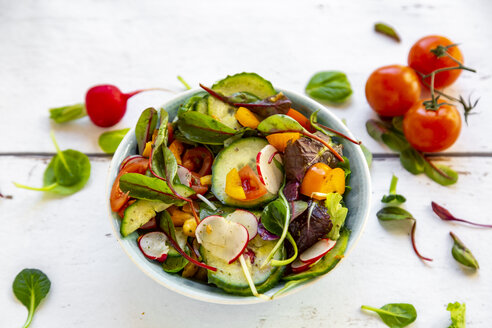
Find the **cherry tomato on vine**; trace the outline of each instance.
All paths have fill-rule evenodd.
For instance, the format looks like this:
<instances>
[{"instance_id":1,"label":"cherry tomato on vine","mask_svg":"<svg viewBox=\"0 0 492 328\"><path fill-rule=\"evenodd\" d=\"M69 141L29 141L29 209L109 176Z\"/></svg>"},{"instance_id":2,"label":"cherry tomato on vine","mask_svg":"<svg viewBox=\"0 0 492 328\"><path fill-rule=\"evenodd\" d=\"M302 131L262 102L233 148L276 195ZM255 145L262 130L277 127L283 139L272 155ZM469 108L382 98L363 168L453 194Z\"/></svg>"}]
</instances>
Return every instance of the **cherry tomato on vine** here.
<instances>
[{"instance_id":1,"label":"cherry tomato on vine","mask_svg":"<svg viewBox=\"0 0 492 328\"><path fill-rule=\"evenodd\" d=\"M409 143L416 149L423 152L436 152L444 150L450 147L457 139L460 133L461 127L461 117L459 112L454 106L446 104L441 104L437 110L427 110L423 104L420 102L414 105L405 115L403 121L403 128L405 136Z\"/></svg>"},{"instance_id":2,"label":"cherry tomato on vine","mask_svg":"<svg viewBox=\"0 0 492 328\"><path fill-rule=\"evenodd\" d=\"M408 57L408 65L416 71L426 75L435 70L448 67L456 67L459 65L446 55L438 58L438 56L430 51L440 45L446 47L454 43L445 37L436 35L430 35L422 38L415 43L410 50ZM453 70L440 72L435 75L434 86L436 88L442 88L450 85L458 78L461 73L462 69L457 69ZM463 64L463 56L460 50L456 45L447 49L448 54ZM430 76L424 80L429 84L431 83Z\"/></svg>"},{"instance_id":3,"label":"cherry tomato on vine","mask_svg":"<svg viewBox=\"0 0 492 328\"><path fill-rule=\"evenodd\" d=\"M410 67L398 65L391 65L378 68L371 74L366 83L365 91L367 100L369 104L375 112L382 116L400 116L405 114L420 98L421 88L417 74Z\"/></svg>"}]
</instances>

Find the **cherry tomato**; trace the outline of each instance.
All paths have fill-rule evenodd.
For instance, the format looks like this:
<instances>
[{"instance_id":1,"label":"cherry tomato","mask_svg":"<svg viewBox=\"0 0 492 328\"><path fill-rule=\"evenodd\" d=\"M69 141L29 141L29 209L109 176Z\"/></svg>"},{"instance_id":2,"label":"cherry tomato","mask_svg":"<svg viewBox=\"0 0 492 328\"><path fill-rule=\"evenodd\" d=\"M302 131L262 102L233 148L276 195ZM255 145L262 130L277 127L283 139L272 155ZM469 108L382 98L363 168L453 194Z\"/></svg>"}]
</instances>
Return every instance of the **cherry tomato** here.
<instances>
[{"instance_id":1,"label":"cherry tomato","mask_svg":"<svg viewBox=\"0 0 492 328\"><path fill-rule=\"evenodd\" d=\"M421 91L419 80L417 74L410 67L398 65L392 65L379 68L373 72L367 80L365 89L367 101L374 111L383 116L400 116L405 114L410 107L419 100Z\"/></svg>"},{"instance_id":2,"label":"cherry tomato","mask_svg":"<svg viewBox=\"0 0 492 328\"><path fill-rule=\"evenodd\" d=\"M436 152L444 150L451 146L457 139L460 133L461 127L461 118L459 112L453 105L441 104L438 110L427 110L422 103L417 103L405 114L403 122L403 128L405 136L409 143L416 149L425 152Z\"/></svg>"},{"instance_id":3,"label":"cherry tomato","mask_svg":"<svg viewBox=\"0 0 492 328\"><path fill-rule=\"evenodd\" d=\"M450 40L442 36L432 35L421 38L415 43L410 50L408 57L408 65L416 71L426 75L437 69L449 67L456 67L457 63L450 58L445 56L439 58L430 51L440 45L447 46L453 44ZM458 78L461 73L461 70L451 70L438 73L435 76L434 84L435 88L442 88L450 85ZM460 50L457 46L453 46L446 51L457 60L463 63L463 56ZM430 84L431 81L430 77L424 81Z\"/></svg>"},{"instance_id":4,"label":"cherry tomato","mask_svg":"<svg viewBox=\"0 0 492 328\"><path fill-rule=\"evenodd\" d=\"M300 125L310 132L312 133L316 131L311 124L310 120L308 118L298 111L292 108L290 108L286 115L292 118L297 121Z\"/></svg>"},{"instance_id":5,"label":"cherry tomato","mask_svg":"<svg viewBox=\"0 0 492 328\"><path fill-rule=\"evenodd\" d=\"M192 176L192 183L191 188L198 194L205 194L208 190L208 186L205 186L201 184L200 179L201 176L197 173L195 172L191 172Z\"/></svg>"},{"instance_id":6,"label":"cherry tomato","mask_svg":"<svg viewBox=\"0 0 492 328\"><path fill-rule=\"evenodd\" d=\"M261 197L267 193L267 190L265 186L249 165L246 165L238 172L240 177L242 186L246 196L246 200L253 200Z\"/></svg>"},{"instance_id":7,"label":"cherry tomato","mask_svg":"<svg viewBox=\"0 0 492 328\"><path fill-rule=\"evenodd\" d=\"M120 171L113 184L112 189L110 195L110 202L112 211L117 212L121 210L129 200L129 196L125 193L122 192L119 186L120 178L123 174L130 173L137 173L144 174L148 168L149 160L146 158L136 158L128 162Z\"/></svg>"},{"instance_id":8,"label":"cherry tomato","mask_svg":"<svg viewBox=\"0 0 492 328\"><path fill-rule=\"evenodd\" d=\"M207 175L211 173L211 169L213 160L213 156L211 152L207 148L203 147L197 147L190 149L186 150L182 160L182 165L189 170L193 172L197 172L201 176Z\"/></svg>"}]
</instances>

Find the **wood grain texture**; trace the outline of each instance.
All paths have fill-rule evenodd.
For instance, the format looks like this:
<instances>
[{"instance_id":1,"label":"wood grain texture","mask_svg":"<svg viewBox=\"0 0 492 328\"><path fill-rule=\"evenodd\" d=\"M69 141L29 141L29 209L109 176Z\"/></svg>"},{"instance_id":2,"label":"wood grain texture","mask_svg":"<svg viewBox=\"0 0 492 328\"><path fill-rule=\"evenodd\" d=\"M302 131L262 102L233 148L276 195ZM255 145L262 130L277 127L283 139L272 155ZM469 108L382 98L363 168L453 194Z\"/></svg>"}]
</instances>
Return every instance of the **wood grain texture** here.
<instances>
[{"instance_id":1,"label":"wood grain texture","mask_svg":"<svg viewBox=\"0 0 492 328\"><path fill-rule=\"evenodd\" d=\"M492 37L492 25L489 17L492 12L492 2L486 0L454 1L437 0L429 2L379 0L334 2L330 1L262 1L234 2L220 0L213 3L198 1L65 1L61 0L35 1L4 1L0 2L0 43L2 47L0 54L0 113L0 140L8 141L15 135L16 142L1 142L0 152L25 151L52 151L48 133L50 128L55 129L61 143L86 152L100 151L96 139L103 130L92 125L88 119L60 126L50 122L46 109L82 101L86 90L94 84L111 83L126 91L149 87L162 87L180 91L182 87L175 77L180 74L195 86L199 82L210 84L228 74L244 71L258 72L277 86L302 93L311 75L320 70L341 70L347 73L355 92L349 104L329 108L340 117L347 119L350 128L375 152L389 151L372 141L366 133L364 125L367 119L374 116L365 101L364 86L368 76L376 67L396 63L405 64L409 48L418 38L431 33L445 34L460 44L468 65L478 69L478 74L465 73L449 91L453 93L473 94L481 98L477 116L471 117L471 128L465 128L458 142L448 151L492 151L491 144L476 131L486 132L492 117L492 100L488 95L492 90L492 66L487 55ZM130 101L127 116L114 128L131 127L144 107L159 106L172 95L154 92L137 96ZM388 22L396 27L402 38L400 45L374 32L373 25L377 21ZM18 134L19 124L33 130L28 134Z\"/></svg>"},{"instance_id":2,"label":"wood grain texture","mask_svg":"<svg viewBox=\"0 0 492 328\"><path fill-rule=\"evenodd\" d=\"M439 161L454 166L461 174L457 186L444 188L421 176L415 177L399 170L397 159L378 159L371 170L373 185L373 209L365 232L356 248L339 267L318 283L295 295L262 305L230 306L207 304L186 298L165 289L147 277L126 257L112 234L106 211L105 181L109 159L91 159L92 175L87 187L80 192L62 199L16 188L9 182L14 181L35 185L40 184L47 158L32 158L2 157L0 161L0 184L2 193L13 195L13 200L0 199L0 217L5 226L0 232L3 245L0 249L0 292L0 307L5 315L0 316L0 327L14 327L24 320L25 309L13 299L10 289L13 278L23 267L36 267L47 273L53 283L52 291L38 312L33 327L57 326L61 323L75 327L230 327L233 322L235 327L380 327L379 319L359 310L360 304L380 305L391 302L411 302L417 307L419 317L414 327L447 327L449 316L445 309L448 302L466 302L469 327L489 327L492 265L489 243L492 231L443 222L433 214L429 203L433 200L449 208L455 215L476 221L492 223L492 218L484 209L492 193L491 158L475 158ZM398 191L408 197L406 207L418 220L416 239L421 253L434 259L432 263L424 264L413 254L407 229L388 229L379 224L375 214L381 205L380 198L386 193L393 171L400 177ZM451 256L452 241L448 234L450 230L456 233L474 253L482 267L475 275L460 267Z\"/></svg>"}]
</instances>

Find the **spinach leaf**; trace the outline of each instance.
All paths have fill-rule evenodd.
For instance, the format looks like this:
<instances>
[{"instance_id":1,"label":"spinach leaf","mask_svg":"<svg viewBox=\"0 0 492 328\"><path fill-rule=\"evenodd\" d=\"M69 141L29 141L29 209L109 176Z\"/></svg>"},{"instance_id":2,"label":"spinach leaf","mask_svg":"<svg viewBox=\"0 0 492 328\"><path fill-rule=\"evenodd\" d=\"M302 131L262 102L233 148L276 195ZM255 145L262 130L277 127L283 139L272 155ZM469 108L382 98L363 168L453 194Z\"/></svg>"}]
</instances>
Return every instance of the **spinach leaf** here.
<instances>
[{"instance_id":1,"label":"spinach leaf","mask_svg":"<svg viewBox=\"0 0 492 328\"><path fill-rule=\"evenodd\" d=\"M406 303L389 303L378 309L370 306L363 305L361 308L367 310L376 312L387 326L391 328L402 328L407 326L414 322L417 318L417 314L416 310L413 305Z\"/></svg>"},{"instance_id":2,"label":"spinach leaf","mask_svg":"<svg viewBox=\"0 0 492 328\"><path fill-rule=\"evenodd\" d=\"M282 199L278 198L277 199L269 203L264 209L261 215L261 221L264 227L271 233L278 236L282 234L285 224L285 220L287 209Z\"/></svg>"},{"instance_id":3,"label":"spinach leaf","mask_svg":"<svg viewBox=\"0 0 492 328\"><path fill-rule=\"evenodd\" d=\"M345 73L337 71L321 71L312 76L305 89L305 92L311 97L320 101L339 103L346 101L352 93L351 85Z\"/></svg>"},{"instance_id":4,"label":"spinach leaf","mask_svg":"<svg viewBox=\"0 0 492 328\"><path fill-rule=\"evenodd\" d=\"M396 189L398 180L398 178L394 175L393 174L388 195L384 195L381 201L381 202L386 203L390 203L401 204L407 201L405 197L401 195L396 193Z\"/></svg>"},{"instance_id":5,"label":"spinach leaf","mask_svg":"<svg viewBox=\"0 0 492 328\"><path fill-rule=\"evenodd\" d=\"M57 123L63 123L81 118L87 116L85 104L78 104L49 109L50 114L50 118Z\"/></svg>"},{"instance_id":6,"label":"spinach leaf","mask_svg":"<svg viewBox=\"0 0 492 328\"><path fill-rule=\"evenodd\" d=\"M31 187L14 182L14 185L19 188L37 191L47 191L62 195L70 195L82 189L89 179L91 166L88 157L84 154L75 150L70 149L63 151L61 151L57 143L53 132L51 132L51 137L58 154L53 157L45 170L43 180L43 187L39 188L35 187Z\"/></svg>"},{"instance_id":7,"label":"spinach leaf","mask_svg":"<svg viewBox=\"0 0 492 328\"><path fill-rule=\"evenodd\" d=\"M166 182L160 179L136 173L126 173L120 177L120 188L124 193L128 192L131 197L139 199L143 199L152 201L156 200L164 202L168 204L174 204L180 206L184 205L185 202L177 198L169 187ZM183 195L184 198L190 195Z\"/></svg>"},{"instance_id":8,"label":"spinach leaf","mask_svg":"<svg viewBox=\"0 0 492 328\"><path fill-rule=\"evenodd\" d=\"M449 303L447 307L447 311L450 311L450 313L452 324L447 328L465 328L466 324L466 304L464 303L454 302L456 303Z\"/></svg>"},{"instance_id":9,"label":"spinach leaf","mask_svg":"<svg viewBox=\"0 0 492 328\"><path fill-rule=\"evenodd\" d=\"M16 277L12 285L13 292L16 297L28 310L28 316L23 328L29 327L33 318L35 312L42 299L46 297L49 292L51 285L49 278L41 271L37 269L23 269Z\"/></svg>"},{"instance_id":10,"label":"spinach leaf","mask_svg":"<svg viewBox=\"0 0 492 328\"><path fill-rule=\"evenodd\" d=\"M374 26L375 31L382 34L387 36L393 39L398 42L402 41L401 40L394 28L384 23L376 23Z\"/></svg>"},{"instance_id":11,"label":"spinach leaf","mask_svg":"<svg viewBox=\"0 0 492 328\"><path fill-rule=\"evenodd\" d=\"M429 161L426 161L424 171L426 175L434 181L444 186L452 185L456 183L458 179L458 173L447 166L440 164L434 164Z\"/></svg>"},{"instance_id":12,"label":"spinach leaf","mask_svg":"<svg viewBox=\"0 0 492 328\"><path fill-rule=\"evenodd\" d=\"M172 273L176 273L182 270L189 262L187 259L182 256L169 257L169 255L164 262L162 264L163 269L165 272ZM185 252L189 253L190 251L186 248Z\"/></svg>"},{"instance_id":13,"label":"spinach leaf","mask_svg":"<svg viewBox=\"0 0 492 328\"><path fill-rule=\"evenodd\" d=\"M337 240L340 236L340 230L344 224L346 217L348 213L348 209L341 204L342 200L342 195L335 193L329 193L325 201L325 205L328 211L328 215L329 215L332 222L333 226L327 236L330 240Z\"/></svg>"},{"instance_id":14,"label":"spinach leaf","mask_svg":"<svg viewBox=\"0 0 492 328\"><path fill-rule=\"evenodd\" d=\"M180 113L177 124L179 130L188 140L195 142L212 145L222 145L224 141L237 133L237 131L229 127L205 114L193 111Z\"/></svg>"},{"instance_id":15,"label":"spinach leaf","mask_svg":"<svg viewBox=\"0 0 492 328\"><path fill-rule=\"evenodd\" d=\"M143 111L138 120L136 126L135 130L135 134L137 142L139 154L141 155L145 148L146 143L151 140L154 131L156 127L158 118L157 111L153 108L148 108Z\"/></svg>"},{"instance_id":16,"label":"spinach leaf","mask_svg":"<svg viewBox=\"0 0 492 328\"><path fill-rule=\"evenodd\" d=\"M456 235L452 232L449 232L454 242L452 249L452 255L455 260L465 266L475 270L479 269L479 265L478 262L472 253Z\"/></svg>"},{"instance_id":17,"label":"spinach leaf","mask_svg":"<svg viewBox=\"0 0 492 328\"><path fill-rule=\"evenodd\" d=\"M98 143L100 147L105 153L112 154L114 153L123 139L130 129L126 128L127 129L124 129L109 131L103 133L99 136Z\"/></svg>"}]
</instances>

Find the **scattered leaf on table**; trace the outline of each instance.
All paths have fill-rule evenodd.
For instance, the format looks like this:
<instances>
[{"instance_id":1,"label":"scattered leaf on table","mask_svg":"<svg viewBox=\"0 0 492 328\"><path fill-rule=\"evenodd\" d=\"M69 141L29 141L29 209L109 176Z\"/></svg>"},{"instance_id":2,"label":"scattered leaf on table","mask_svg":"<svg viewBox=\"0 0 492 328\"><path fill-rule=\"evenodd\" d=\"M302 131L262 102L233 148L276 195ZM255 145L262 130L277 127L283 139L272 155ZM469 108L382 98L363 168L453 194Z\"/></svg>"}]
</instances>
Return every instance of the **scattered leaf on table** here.
<instances>
[{"instance_id":1,"label":"scattered leaf on table","mask_svg":"<svg viewBox=\"0 0 492 328\"><path fill-rule=\"evenodd\" d=\"M415 308L413 305L405 303L389 303L378 309L370 306L363 305L361 308L367 310L376 312L387 326L391 328L401 328L405 327L409 325L415 321L417 317L417 313Z\"/></svg>"},{"instance_id":2,"label":"scattered leaf on table","mask_svg":"<svg viewBox=\"0 0 492 328\"><path fill-rule=\"evenodd\" d=\"M476 270L480 268L478 262L472 253L456 235L452 232L449 232L454 242L452 249L452 255L455 260L465 266Z\"/></svg>"},{"instance_id":3,"label":"scattered leaf on table","mask_svg":"<svg viewBox=\"0 0 492 328\"><path fill-rule=\"evenodd\" d=\"M123 139L130 129L126 128L124 129L109 131L103 133L99 136L98 143L100 147L105 153L112 154L114 153Z\"/></svg>"},{"instance_id":4,"label":"scattered leaf on table","mask_svg":"<svg viewBox=\"0 0 492 328\"><path fill-rule=\"evenodd\" d=\"M374 26L375 31L382 34L387 36L393 39L398 42L402 41L401 40L394 28L384 23L376 23Z\"/></svg>"}]
</instances>

